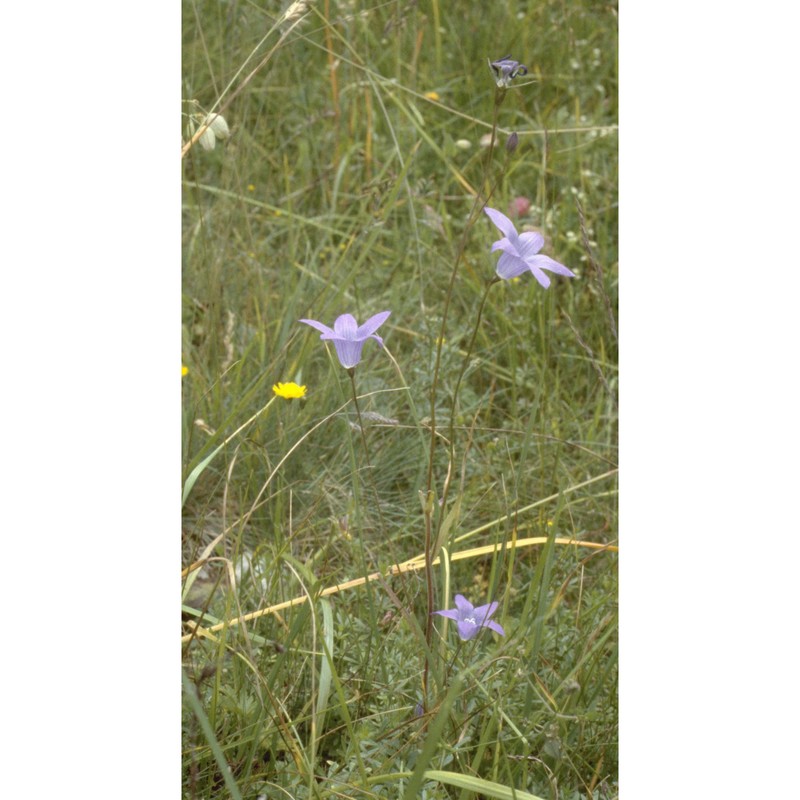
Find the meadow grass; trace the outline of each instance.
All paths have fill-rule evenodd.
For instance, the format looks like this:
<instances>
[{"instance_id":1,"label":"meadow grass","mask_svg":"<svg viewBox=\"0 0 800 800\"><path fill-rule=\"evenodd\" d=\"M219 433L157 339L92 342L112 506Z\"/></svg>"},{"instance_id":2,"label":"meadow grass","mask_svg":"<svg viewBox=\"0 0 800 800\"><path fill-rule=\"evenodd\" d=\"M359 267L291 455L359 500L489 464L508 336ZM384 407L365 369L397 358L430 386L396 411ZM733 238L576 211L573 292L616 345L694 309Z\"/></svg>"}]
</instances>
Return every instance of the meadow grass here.
<instances>
[{"instance_id":1,"label":"meadow grass","mask_svg":"<svg viewBox=\"0 0 800 800\"><path fill-rule=\"evenodd\" d=\"M616 3L566 0L534 3L348 2L268 3L184 2L183 81L183 511L183 784L185 797L615 798L617 762L617 256ZM515 222L545 235L544 252L574 270L544 290L530 274L493 284L477 317L498 258L489 248L501 236L480 209L486 203L508 214L513 198L527 197L531 208ZM362 321L385 309L393 312L379 331L386 347L368 340L352 381L331 347L298 319L311 317L328 325L345 312ZM478 605L497 599L503 637L486 630L462 643L453 623L428 612L452 607L456 592ZM499 92L486 62L510 54L529 69ZM197 136L208 112L221 112L231 132L207 150ZM292 381L308 386L303 399L276 398L272 385ZM513 153L504 147L512 131L520 138Z\"/></svg>"}]
</instances>

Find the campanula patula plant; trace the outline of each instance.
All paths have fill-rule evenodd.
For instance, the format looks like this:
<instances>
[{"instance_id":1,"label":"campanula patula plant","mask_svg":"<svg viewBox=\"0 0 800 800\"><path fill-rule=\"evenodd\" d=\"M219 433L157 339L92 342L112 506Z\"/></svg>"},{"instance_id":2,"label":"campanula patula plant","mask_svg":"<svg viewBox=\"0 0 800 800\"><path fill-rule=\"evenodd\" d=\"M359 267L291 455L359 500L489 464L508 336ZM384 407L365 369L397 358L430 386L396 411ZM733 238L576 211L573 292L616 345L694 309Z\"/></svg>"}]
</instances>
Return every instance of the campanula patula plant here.
<instances>
[{"instance_id":1,"label":"campanula patula plant","mask_svg":"<svg viewBox=\"0 0 800 800\"><path fill-rule=\"evenodd\" d=\"M612 800L616 790L616 340L607 321L617 299L615 5L577 1L565 4L387 4L286 3L185 6L183 33L182 362L191 368L181 384L183 447L182 660L184 689L182 791L187 798L290 796L299 800L335 797L588 797Z\"/></svg>"}]
</instances>

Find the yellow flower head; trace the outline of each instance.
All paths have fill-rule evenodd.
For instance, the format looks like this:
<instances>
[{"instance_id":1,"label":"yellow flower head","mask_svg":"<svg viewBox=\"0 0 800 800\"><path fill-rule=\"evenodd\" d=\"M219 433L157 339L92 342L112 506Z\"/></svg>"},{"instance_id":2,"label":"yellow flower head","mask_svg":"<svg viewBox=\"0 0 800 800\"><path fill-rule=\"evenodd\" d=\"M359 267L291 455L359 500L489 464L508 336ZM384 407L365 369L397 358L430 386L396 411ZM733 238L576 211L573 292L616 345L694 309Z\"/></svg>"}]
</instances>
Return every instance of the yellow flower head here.
<instances>
[{"instance_id":1,"label":"yellow flower head","mask_svg":"<svg viewBox=\"0 0 800 800\"><path fill-rule=\"evenodd\" d=\"M435 101L439 101L441 96L435 91L429 91L424 94L424 97L430 100Z\"/></svg>"},{"instance_id":2,"label":"yellow flower head","mask_svg":"<svg viewBox=\"0 0 800 800\"><path fill-rule=\"evenodd\" d=\"M183 377L187 375L189 371L189 369L186 365L182 365L181 372L181 376Z\"/></svg>"},{"instance_id":3,"label":"yellow flower head","mask_svg":"<svg viewBox=\"0 0 800 800\"><path fill-rule=\"evenodd\" d=\"M294 382L290 382L288 383L278 383L273 386L273 392L278 396L286 399L301 398L305 396L306 392L306 385L301 386Z\"/></svg>"}]
</instances>

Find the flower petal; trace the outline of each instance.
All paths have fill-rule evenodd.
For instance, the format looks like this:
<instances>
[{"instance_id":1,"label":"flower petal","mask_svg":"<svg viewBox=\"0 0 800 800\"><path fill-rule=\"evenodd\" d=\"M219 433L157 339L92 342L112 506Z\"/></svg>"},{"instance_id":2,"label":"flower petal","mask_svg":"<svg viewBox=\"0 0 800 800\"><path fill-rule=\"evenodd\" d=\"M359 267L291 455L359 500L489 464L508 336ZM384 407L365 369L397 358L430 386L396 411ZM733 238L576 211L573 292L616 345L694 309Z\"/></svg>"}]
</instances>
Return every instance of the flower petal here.
<instances>
[{"instance_id":1,"label":"flower petal","mask_svg":"<svg viewBox=\"0 0 800 800\"><path fill-rule=\"evenodd\" d=\"M499 605L499 601L495 601L475 608L473 612L479 624L485 624L494 613Z\"/></svg>"},{"instance_id":2,"label":"flower petal","mask_svg":"<svg viewBox=\"0 0 800 800\"><path fill-rule=\"evenodd\" d=\"M529 265L527 261L509 253L505 252L500 256L496 266L496 271L500 278L507 280L521 275L530 269Z\"/></svg>"},{"instance_id":3,"label":"flower petal","mask_svg":"<svg viewBox=\"0 0 800 800\"><path fill-rule=\"evenodd\" d=\"M502 239L495 241L492 245L490 252L494 252L497 250L501 250L515 256L519 255L516 247L511 243L507 237L502 238Z\"/></svg>"},{"instance_id":4,"label":"flower petal","mask_svg":"<svg viewBox=\"0 0 800 800\"><path fill-rule=\"evenodd\" d=\"M333 329L337 337L347 340L355 341L357 337L358 325L356 319L350 314L342 314L335 320Z\"/></svg>"},{"instance_id":5,"label":"flower petal","mask_svg":"<svg viewBox=\"0 0 800 800\"><path fill-rule=\"evenodd\" d=\"M537 257L533 256L526 261L526 263L531 272L543 288L547 289L550 285L551 282L549 277L537 266L531 261Z\"/></svg>"},{"instance_id":6,"label":"flower petal","mask_svg":"<svg viewBox=\"0 0 800 800\"><path fill-rule=\"evenodd\" d=\"M307 386L301 386L294 382L285 383L279 382L273 386L273 391L276 396L286 399L292 399L304 397L306 392Z\"/></svg>"},{"instance_id":7,"label":"flower petal","mask_svg":"<svg viewBox=\"0 0 800 800\"><path fill-rule=\"evenodd\" d=\"M462 615L468 613L473 613L474 607L464 596L460 594L455 594L455 604L458 610Z\"/></svg>"},{"instance_id":8,"label":"flower petal","mask_svg":"<svg viewBox=\"0 0 800 800\"><path fill-rule=\"evenodd\" d=\"M544 238L539 232L530 231L522 233L519 237L519 241L518 250L521 257L526 258L534 255L540 251L544 244Z\"/></svg>"},{"instance_id":9,"label":"flower petal","mask_svg":"<svg viewBox=\"0 0 800 800\"><path fill-rule=\"evenodd\" d=\"M471 620L459 620L457 626L459 635L462 640L470 640L477 634L481 627Z\"/></svg>"},{"instance_id":10,"label":"flower petal","mask_svg":"<svg viewBox=\"0 0 800 800\"><path fill-rule=\"evenodd\" d=\"M348 339L335 337L337 338L332 338L340 364L346 369L356 367L361 360L361 354L364 342L362 341L355 341Z\"/></svg>"},{"instance_id":11,"label":"flower petal","mask_svg":"<svg viewBox=\"0 0 800 800\"><path fill-rule=\"evenodd\" d=\"M432 613L446 617L457 621L460 617L459 612L455 609L451 609L447 610L436 611L432 612Z\"/></svg>"},{"instance_id":12,"label":"flower petal","mask_svg":"<svg viewBox=\"0 0 800 800\"><path fill-rule=\"evenodd\" d=\"M493 630L499 634L504 636L505 632L501 625L494 621L491 620L485 623L485 627L487 627Z\"/></svg>"},{"instance_id":13,"label":"flower petal","mask_svg":"<svg viewBox=\"0 0 800 800\"><path fill-rule=\"evenodd\" d=\"M498 229L508 238L510 242L515 243L518 237L516 229L512 221L498 210L486 206L483 210Z\"/></svg>"},{"instance_id":14,"label":"flower petal","mask_svg":"<svg viewBox=\"0 0 800 800\"><path fill-rule=\"evenodd\" d=\"M545 255L534 255L527 258L529 265L534 266L539 269L545 269L557 274L563 275L569 277L575 277L574 273L562 264Z\"/></svg>"},{"instance_id":15,"label":"flower petal","mask_svg":"<svg viewBox=\"0 0 800 800\"><path fill-rule=\"evenodd\" d=\"M392 311L385 311L374 315L365 321L357 330L357 338L361 339L365 339L371 336L390 315ZM376 336L375 338L382 344L382 339Z\"/></svg>"},{"instance_id":16,"label":"flower petal","mask_svg":"<svg viewBox=\"0 0 800 800\"><path fill-rule=\"evenodd\" d=\"M334 331L330 328L322 323L315 320L307 319L301 319L300 322L307 324L321 332L324 335L330 336L334 335Z\"/></svg>"}]
</instances>

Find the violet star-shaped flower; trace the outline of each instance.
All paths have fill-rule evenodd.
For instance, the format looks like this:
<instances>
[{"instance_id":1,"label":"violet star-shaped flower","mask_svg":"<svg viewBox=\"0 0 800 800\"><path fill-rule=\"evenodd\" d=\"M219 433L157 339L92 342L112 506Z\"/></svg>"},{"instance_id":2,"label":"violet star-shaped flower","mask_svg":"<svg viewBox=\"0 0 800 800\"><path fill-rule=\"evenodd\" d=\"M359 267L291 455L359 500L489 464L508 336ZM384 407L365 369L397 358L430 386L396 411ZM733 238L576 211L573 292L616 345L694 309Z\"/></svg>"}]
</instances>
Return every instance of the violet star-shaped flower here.
<instances>
[{"instance_id":1,"label":"violet star-shaped flower","mask_svg":"<svg viewBox=\"0 0 800 800\"><path fill-rule=\"evenodd\" d=\"M546 270L568 277L575 277L574 273L562 264L538 252L544 244L544 237L539 232L525 232L518 234L513 222L502 213L486 206L484 211L498 229L504 234L504 238L493 243L491 251L499 250L503 251L497 263L496 271L500 278L507 280L518 276L529 270L544 288L548 288L551 281L542 270Z\"/></svg>"},{"instance_id":2,"label":"violet star-shaped flower","mask_svg":"<svg viewBox=\"0 0 800 800\"><path fill-rule=\"evenodd\" d=\"M495 77L496 85L500 88L507 88L511 80L518 75L526 75L528 71L527 67L512 59L510 55L494 61L489 61L489 66Z\"/></svg>"},{"instance_id":3,"label":"violet star-shaped flower","mask_svg":"<svg viewBox=\"0 0 800 800\"><path fill-rule=\"evenodd\" d=\"M455 601L456 609L436 611L434 613L452 619L456 621L460 638L465 641L473 638L481 628L488 627L501 635L505 635L504 629L496 622L490 619L498 607L498 602L494 601L488 604L475 607L461 594L455 594Z\"/></svg>"},{"instance_id":4,"label":"violet star-shaped flower","mask_svg":"<svg viewBox=\"0 0 800 800\"><path fill-rule=\"evenodd\" d=\"M300 321L315 328L322 333L319 339L333 341L340 364L347 369L352 369L360 362L362 349L367 339L373 338L383 347L383 339L379 336L375 332L392 312L385 311L372 316L360 326L351 314L343 314L335 320L333 329L318 321L309 319L301 319Z\"/></svg>"}]
</instances>

